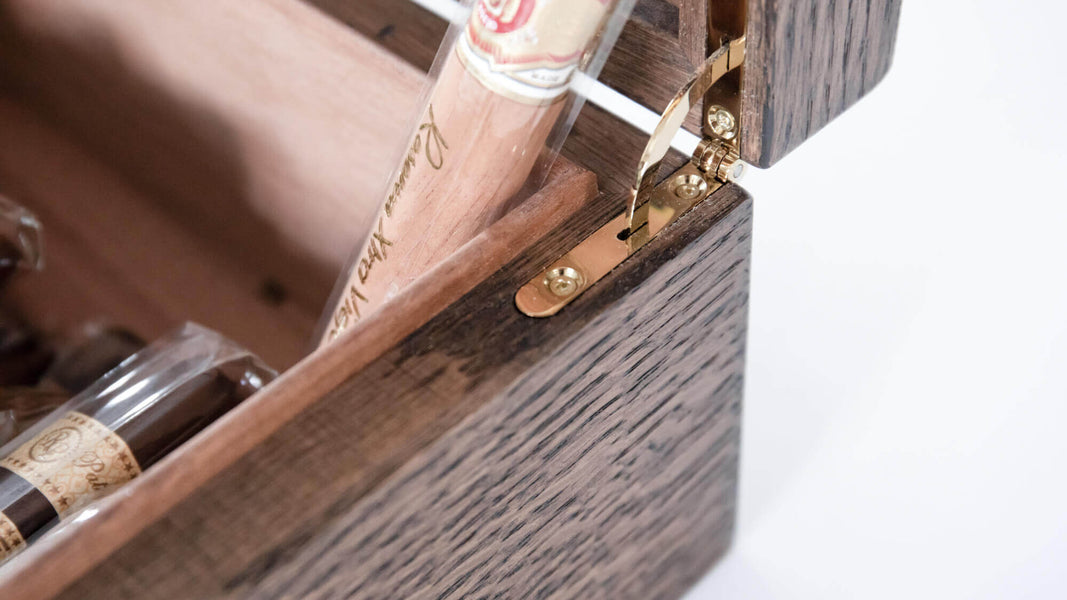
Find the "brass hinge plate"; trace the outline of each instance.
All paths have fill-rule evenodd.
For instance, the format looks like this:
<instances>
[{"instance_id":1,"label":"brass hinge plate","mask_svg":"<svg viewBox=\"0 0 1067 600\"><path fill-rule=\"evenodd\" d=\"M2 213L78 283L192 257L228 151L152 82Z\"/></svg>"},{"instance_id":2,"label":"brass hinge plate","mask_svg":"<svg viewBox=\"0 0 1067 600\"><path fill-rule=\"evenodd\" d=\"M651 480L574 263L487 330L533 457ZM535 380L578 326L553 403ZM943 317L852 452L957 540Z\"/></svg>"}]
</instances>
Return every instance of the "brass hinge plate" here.
<instances>
[{"instance_id":1,"label":"brass hinge plate","mask_svg":"<svg viewBox=\"0 0 1067 600\"><path fill-rule=\"evenodd\" d=\"M670 224L722 186L723 182L714 179L709 181L694 164L688 163L653 190L652 198L645 206L647 219L645 224L633 232L629 232L627 214L621 213L582 242L521 288L514 299L520 311L530 317L547 317L555 314L606 275Z\"/></svg>"},{"instance_id":2,"label":"brass hinge plate","mask_svg":"<svg viewBox=\"0 0 1067 600\"><path fill-rule=\"evenodd\" d=\"M620 214L532 279L517 292L515 302L520 311L531 317L546 317L554 315L647 243L661 231L728 182L739 176L744 164L739 161L737 118L723 107L709 107L706 117L711 134L700 143L690 162L657 185L660 167L670 148L670 143L691 108L728 72L742 65L746 40L741 38L727 43L709 57L703 66L672 100L647 145L638 166L637 177L626 211Z\"/></svg>"}]
</instances>

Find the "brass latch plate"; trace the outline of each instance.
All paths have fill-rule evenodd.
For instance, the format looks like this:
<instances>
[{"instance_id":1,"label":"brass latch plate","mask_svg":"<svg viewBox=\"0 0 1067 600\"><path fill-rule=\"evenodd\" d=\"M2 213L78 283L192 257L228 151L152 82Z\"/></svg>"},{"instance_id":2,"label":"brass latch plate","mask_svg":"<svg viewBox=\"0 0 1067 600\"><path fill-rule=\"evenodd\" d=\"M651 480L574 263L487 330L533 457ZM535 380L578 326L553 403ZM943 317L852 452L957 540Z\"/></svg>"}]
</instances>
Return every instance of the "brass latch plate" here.
<instances>
[{"instance_id":1,"label":"brass latch plate","mask_svg":"<svg viewBox=\"0 0 1067 600\"><path fill-rule=\"evenodd\" d=\"M680 128L687 113L725 74L742 64L745 51L745 39L741 38L723 44L672 100L648 143L638 166L636 181L626 211L616 217L536 276L517 292L515 302L520 311L531 317L547 317L555 314L642 247L657 234L739 174L742 164L738 159L736 117L721 107L714 107L707 117L712 135L702 141L690 162L659 184L655 185L662 162L670 148L670 141Z\"/></svg>"},{"instance_id":2,"label":"brass latch plate","mask_svg":"<svg viewBox=\"0 0 1067 600\"><path fill-rule=\"evenodd\" d=\"M722 181L706 179L695 165L688 163L654 189L651 200L647 203L647 222L632 233L628 229L627 213L621 213L582 242L521 288L516 295L515 302L521 312L532 317L547 317L553 315L598 281L691 208L704 200L723 185Z\"/></svg>"}]
</instances>

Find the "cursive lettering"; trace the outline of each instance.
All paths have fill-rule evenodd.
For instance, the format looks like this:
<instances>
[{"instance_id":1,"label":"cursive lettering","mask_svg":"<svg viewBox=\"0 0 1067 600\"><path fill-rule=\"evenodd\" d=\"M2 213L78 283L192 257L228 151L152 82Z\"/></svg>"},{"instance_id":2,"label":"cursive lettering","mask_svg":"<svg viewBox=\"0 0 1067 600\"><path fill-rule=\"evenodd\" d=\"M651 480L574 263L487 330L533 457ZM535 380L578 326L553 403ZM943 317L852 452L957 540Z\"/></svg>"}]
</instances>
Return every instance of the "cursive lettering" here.
<instances>
[{"instance_id":1,"label":"cursive lettering","mask_svg":"<svg viewBox=\"0 0 1067 600\"><path fill-rule=\"evenodd\" d=\"M379 218L378 226L369 239L366 251L357 264L355 273L361 285L365 285L372 272L375 265L388 259L388 250L395 243L385 235L385 222L391 218L412 174L418 166L420 153L425 158L425 162L434 170L440 170L443 166L448 145L435 119L432 103L428 108L427 120L419 126L403 162L398 170L384 206L384 215ZM334 314L327 338L331 341L343 331L361 318L359 303L368 303L368 298L356 285L352 285L346 293L344 299Z\"/></svg>"}]
</instances>

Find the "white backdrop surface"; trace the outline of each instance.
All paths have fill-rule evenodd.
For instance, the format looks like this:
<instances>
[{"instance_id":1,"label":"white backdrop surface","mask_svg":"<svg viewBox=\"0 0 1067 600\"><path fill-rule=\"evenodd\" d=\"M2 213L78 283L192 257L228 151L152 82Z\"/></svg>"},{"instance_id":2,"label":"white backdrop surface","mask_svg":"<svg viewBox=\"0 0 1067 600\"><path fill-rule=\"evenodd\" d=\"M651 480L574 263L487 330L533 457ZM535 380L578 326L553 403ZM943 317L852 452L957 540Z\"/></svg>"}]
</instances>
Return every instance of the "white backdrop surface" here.
<instances>
[{"instance_id":1,"label":"white backdrop surface","mask_svg":"<svg viewBox=\"0 0 1067 600\"><path fill-rule=\"evenodd\" d=\"M1067 82L1067 7L1053 1L911 0L905 3L894 66L880 87L771 171L751 171L743 183L756 198L752 292L741 474L740 519L733 551L686 599L1067 598Z\"/></svg>"}]
</instances>

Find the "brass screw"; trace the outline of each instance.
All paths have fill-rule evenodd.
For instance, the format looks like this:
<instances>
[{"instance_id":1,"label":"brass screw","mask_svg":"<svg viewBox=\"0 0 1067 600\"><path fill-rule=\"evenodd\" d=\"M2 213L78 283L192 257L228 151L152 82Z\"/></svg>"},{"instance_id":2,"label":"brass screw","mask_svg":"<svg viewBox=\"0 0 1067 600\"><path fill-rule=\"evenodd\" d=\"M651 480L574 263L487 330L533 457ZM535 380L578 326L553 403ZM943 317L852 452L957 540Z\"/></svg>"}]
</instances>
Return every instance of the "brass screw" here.
<instances>
[{"instance_id":1,"label":"brass screw","mask_svg":"<svg viewBox=\"0 0 1067 600\"><path fill-rule=\"evenodd\" d=\"M574 295L584 283L584 279L578 271L570 267L557 267L547 272L544 283L551 293L560 298L566 298Z\"/></svg>"},{"instance_id":2,"label":"brass screw","mask_svg":"<svg viewBox=\"0 0 1067 600\"><path fill-rule=\"evenodd\" d=\"M708 185L704 178L694 174L682 174L675 177L672 181L669 186L670 191L678 198L684 200L694 200L706 194L708 189Z\"/></svg>"},{"instance_id":3,"label":"brass screw","mask_svg":"<svg viewBox=\"0 0 1067 600\"><path fill-rule=\"evenodd\" d=\"M726 140L732 140L737 134L737 121L733 114L728 110L722 106L714 105L708 110L707 117L707 122L708 126L713 133L719 137Z\"/></svg>"}]
</instances>

